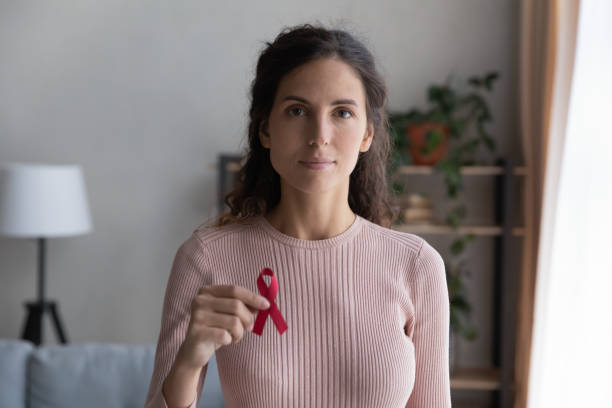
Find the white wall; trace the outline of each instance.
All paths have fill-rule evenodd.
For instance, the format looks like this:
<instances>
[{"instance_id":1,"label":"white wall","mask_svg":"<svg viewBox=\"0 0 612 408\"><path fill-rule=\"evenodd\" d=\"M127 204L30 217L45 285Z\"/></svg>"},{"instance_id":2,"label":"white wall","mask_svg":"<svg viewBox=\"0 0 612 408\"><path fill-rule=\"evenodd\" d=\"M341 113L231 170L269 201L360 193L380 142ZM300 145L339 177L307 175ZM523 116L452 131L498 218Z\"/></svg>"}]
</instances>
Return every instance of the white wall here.
<instances>
[{"instance_id":1,"label":"white wall","mask_svg":"<svg viewBox=\"0 0 612 408\"><path fill-rule=\"evenodd\" d=\"M398 110L424 103L427 84L444 80L449 72L466 76L497 68L503 74L490 101L495 122L489 128L498 140L500 152L515 156L518 149L516 101L516 68L517 4L511 0L361 1L256 2L150 1L59 1L3 0L0 4L0 161L24 161L54 163L79 163L84 167L95 231L86 236L48 240L47 294L58 301L70 341L156 342L165 285L176 249L198 224L216 211L216 158L219 152L236 152L244 146L249 85L259 50L285 26L311 21L340 25L363 38L376 56L389 87L390 108ZM25 316L24 301L36 298L36 241L1 238L0 243L0 337L18 339ZM490 275L492 244L484 240L474 246L482 274ZM487 333L475 343L466 346L472 362L490 357ZM484 192L469 213L478 221L486 216L489 192ZM482 288L472 288L476 296L490 299L487 277ZM488 310L482 309L474 316L489 331ZM57 342L47 319L45 328L47 344ZM444 254L449 240L431 239Z\"/></svg>"}]
</instances>

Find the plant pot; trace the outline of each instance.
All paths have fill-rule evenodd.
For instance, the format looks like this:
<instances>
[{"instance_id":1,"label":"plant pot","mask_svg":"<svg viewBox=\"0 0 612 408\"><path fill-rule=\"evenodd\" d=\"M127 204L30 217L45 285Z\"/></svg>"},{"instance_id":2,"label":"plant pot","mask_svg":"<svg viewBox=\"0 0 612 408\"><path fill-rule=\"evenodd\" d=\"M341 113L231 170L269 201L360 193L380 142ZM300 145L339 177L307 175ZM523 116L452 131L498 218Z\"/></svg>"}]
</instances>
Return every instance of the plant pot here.
<instances>
[{"instance_id":1,"label":"plant pot","mask_svg":"<svg viewBox=\"0 0 612 408\"><path fill-rule=\"evenodd\" d=\"M406 126L406 134L409 146L407 152L412 158L415 165L435 165L446 153L449 137L449 131L447 126L443 124L435 122L426 121L421 123L411 123ZM442 134L442 138L437 146L428 154L422 152L422 150L427 144L427 133L433 130L439 130Z\"/></svg>"}]
</instances>

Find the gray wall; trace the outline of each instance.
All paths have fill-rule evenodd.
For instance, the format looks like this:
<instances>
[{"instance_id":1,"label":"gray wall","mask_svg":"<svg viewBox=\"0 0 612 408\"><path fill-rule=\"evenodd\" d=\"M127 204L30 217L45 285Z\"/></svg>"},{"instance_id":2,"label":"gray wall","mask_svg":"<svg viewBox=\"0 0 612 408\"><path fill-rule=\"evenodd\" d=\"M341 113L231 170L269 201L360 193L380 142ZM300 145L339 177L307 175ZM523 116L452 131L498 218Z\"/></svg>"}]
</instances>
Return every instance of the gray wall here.
<instances>
[{"instance_id":1,"label":"gray wall","mask_svg":"<svg viewBox=\"0 0 612 408\"><path fill-rule=\"evenodd\" d=\"M238 152L244 145L249 86L258 51L285 26L310 21L339 25L359 35L373 51L390 88L390 108L396 110L424 104L426 85L444 80L450 71L463 77L496 68L503 74L490 101L495 122L488 128L497 139L500 153L517 157L518 139L516 120L517 4L510 0L363 1L247 2L157 1L57 1L3 0L0 4L0 161L17 161L82 164L86 178L94 226L90 235L48 240L48 295L60 302L60 310L71 342L102 341L130 343L156 342L165 285L176 249L198 224L215 213L216 175L214 165L219 152ZM22 302L36 297L36 241L0 238L0 338L19 338L25 314ZM491 351L488 342L492 242L482 237L470 250L475 278L470 290L481 305L474 317L484 334L479 340L463 347L461 359L475 364L487 362ZM486 222L490 213L490 185L482 181L468 181L468 190L473 189L469 212L474 222ZM450 239L436 236L430 240L445 255ZM47 343L57 342L48 320L44 323Z\"/></svg>"}]
</instances>

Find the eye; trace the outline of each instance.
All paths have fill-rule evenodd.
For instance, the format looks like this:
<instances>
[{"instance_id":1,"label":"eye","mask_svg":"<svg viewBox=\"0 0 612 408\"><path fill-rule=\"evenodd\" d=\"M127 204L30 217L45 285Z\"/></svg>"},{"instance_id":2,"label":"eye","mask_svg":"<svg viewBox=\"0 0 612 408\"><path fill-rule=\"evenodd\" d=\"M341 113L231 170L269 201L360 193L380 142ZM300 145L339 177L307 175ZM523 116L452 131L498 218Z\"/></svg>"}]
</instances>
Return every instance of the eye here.
<instances>
[{"instance_id":1,"label":"eye","mask_svg":"<svg viewBox=\"0 0 612 408\"><path fill-rule=\"evenodd\" d=\"M297 106L292 106L294 107L290 107L287 111L288 112L290 116L302 116L298 113L294 113L297 111L300 112L306 112L301 107Z\"/></svg>"},{"instance_id":2,"label":"eye","mask_svg":"<svg viewBox=\"0 0 612 408\"><path fill-rule=\"evenodd\" d=\"M341 110L336 111L341 113L340 116L344 119L348 119L354 116L352 112L350 110L344 109L339 109ZM343 113L348 113L348 115L344 115Z\"/></svg>"}]
</instances>

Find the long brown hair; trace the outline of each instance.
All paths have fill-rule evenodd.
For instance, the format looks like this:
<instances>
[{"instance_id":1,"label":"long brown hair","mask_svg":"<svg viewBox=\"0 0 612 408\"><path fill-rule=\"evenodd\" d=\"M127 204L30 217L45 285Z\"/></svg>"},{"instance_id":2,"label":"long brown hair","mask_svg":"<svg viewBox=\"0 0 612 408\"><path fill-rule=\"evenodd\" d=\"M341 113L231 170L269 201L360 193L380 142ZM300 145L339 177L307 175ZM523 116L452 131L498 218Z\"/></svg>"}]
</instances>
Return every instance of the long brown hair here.
<instances>
[{"instance_id":1,"label":"long brown hair","mask_svg":"<svg viewBox=\"0 0 612 408\"><path fill-rule=\"evenodd\" d=\"M224 201L231 209L216 217L212 225L217 227L233 222L241 222L259 215L265 215L280 202L280 176L271 165L269 151L261 145L258 135L261 123L267 119L271 111L279 84L284 75L301 65L318 58L337 58L350 66L358 73L366 92L366 110L368 123L373 123L374 136L368 152L360 152L354 169L350 176L348 203L353 212L379 225L389 227L397 217L398 208L395 204L395 197L388 187L387 172L391 147L388 119L386 113L387 89L382 77L377 71L373 56L361 42L344 30L326 28L308 24L283 29L272 43L268 42L259 57L256 68L256 74L250 88L251 104L249 113L248 142L246 158L237 175L237 183L233 190L226 194Z\"/></svg>"}]
</instances>

